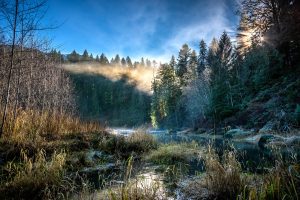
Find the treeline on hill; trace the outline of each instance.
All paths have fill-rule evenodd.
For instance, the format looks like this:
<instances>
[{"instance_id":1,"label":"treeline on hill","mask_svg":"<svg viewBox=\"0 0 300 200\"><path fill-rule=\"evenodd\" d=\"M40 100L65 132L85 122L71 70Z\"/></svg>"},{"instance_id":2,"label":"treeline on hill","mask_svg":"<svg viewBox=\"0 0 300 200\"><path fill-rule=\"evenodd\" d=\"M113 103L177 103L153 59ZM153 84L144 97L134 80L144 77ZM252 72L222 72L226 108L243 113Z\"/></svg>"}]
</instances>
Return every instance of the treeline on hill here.
<instances>
[{"instance_id":1,"label":"treeline on hill","mask_svg":"<svg viewBox=\"0 0 300 200\"><path fill-rule=\"evenodd\" d=\"M149 93L139 90L136 85L136 81L129 75L135 70L133 73L144 73L145 70L157 66L157 63L154 59L152 62L148 59L141 58L139 62L133 62L129 56L122 58L117 54L110 62L103 52L99 57L97 54L96 58L85 49L82 55L79 55L75 50L64 59L60 53L54 50L50 52L57 58L60 58L63 63L69 65L69 68L75 68L80 66L82 69L80 73L77 72L73 73L71 69L69 74L73 84L76 103L78 109L78 113L82 119L87 120L99 121L110 126L139 126L150 122L151 96ZM103 70L112 70L111 72L117 80L112 80L100 73ZM84 70L84 68L89 68L93 73ZM113 71L110 67L114 67Z\"/></svg>"},{"instance_id":2,"label":"treeline on hill","mask_svg":"<svg viewBox=\"0 0 300 200\"><path fill-rule=\"evenodd\" d=\"M263 126L267 123L272 124L276 129L287 131L293 127L299 127L300 95L299 63L300 59L300 15L299 2L291 0L286 1L272 0L260 0L254 1L244 0L239 9L240 23L237 29L236 45L233 45L231 39L225 31L219 39L214 38L209 46L202 40L199 45L200 49L198 55L185 44L180 49L177 62L173 56L170 63L161 66L158 73L153 82L153 93L151 114L152 122L155 126L192 126L196 127L205 126L211 127L233 125L243 125L250 128Z\"/></svg>"},{"instance_id":3,"label":"treeline on hill","mask_svg":"<svg viewBox=\"0 0 300 200\"><path fill-rule=\"evenodd\" d=\"M62 62L74 63L91 62L97 63L103 65L122 66L126 66L131 68L144 67L156 67L158 63L154 60L152 61L147 58L145 59L142 57L140 61L134 61L134 63L128 55L125 59L124 57L121 58L119 54L115 54L117 55L109 61L109 60L103 52L100 56L98 55L97 54L94 58L93 54L89 54L87 50L84 50L83 54L81 55L74 50L69 54L65 56L59 51L56 51L54 48L50 53L58 60Z\"/></svg>"}]
</instances>

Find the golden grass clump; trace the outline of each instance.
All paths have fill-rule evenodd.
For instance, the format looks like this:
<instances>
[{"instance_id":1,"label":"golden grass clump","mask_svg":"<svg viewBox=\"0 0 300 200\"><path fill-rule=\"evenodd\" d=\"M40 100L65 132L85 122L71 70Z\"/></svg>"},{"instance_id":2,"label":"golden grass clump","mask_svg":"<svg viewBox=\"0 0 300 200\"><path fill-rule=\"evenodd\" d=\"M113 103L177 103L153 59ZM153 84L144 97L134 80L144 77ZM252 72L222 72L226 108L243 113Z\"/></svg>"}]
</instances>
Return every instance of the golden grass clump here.
<instances>
[{"instance_id":1,"label":"golden grass clump","mask_svg":"<svg viewBox=\"0 0 300 200\"><path fill-rule=\"evenodd\" d=\"M66 152L59 152L61 153L54 152L49 161L48 162L46 158L46 154L44 150L40 150L33 158L28 157L24 151L21 151L21 163L9 162L4 169L7 175L5 181L1 183L0 195L2 199L10 198L15 199L19 199L42 198L46 198L44 195L57 193L64 189L64 177L65 173L64 169L66 158Z\"/></svg>"},{"instance_id":2,"label":"golden grass clump","mask_svg":"<svg viewBox=\"0 0 300 200\"><path fill-rule=\"evenodd\" d=\"M127 137L126 136L126 141L128 144L129 149L133 148L134 149L138 152L147 152L158 147L158 143L154 137L153 135L146 133L146 131L142 130L137 130L137 131Z\"/></svg>"},{"instance_id":3,"label":"golden grass clump","mask_svg":"<svg viewBox=\"0 0 300 200\"><path fill-rule=\"evenodd\" d=\"M205 182L205 186L212 194L214 196L218 199L223 199L221 198L230 199L235 199L244 189L246 185L246 182L241 173L241 166L236 157L234 152L225 152L223 156L223 161L221 162L215 152L209 147L208 153L206 154L205 161L206 171Z\"/></svg>"},{"instance_id":4,"label":"golden grass clump","mask_svg":"<svg viewBox=\"0 0 300 200\"><path fill-rule=\"evenodd\" d=\"M66 114L62 113L50 112L40 112L32 110L24 110L19 112L14 121L11 115L8 116L7 122L4 127L5 127L4 133L12 135L21 134L38 134L36 135L45 134L65 134L77 132L77 133L82 132L93 132L98 131L104 129L97 123L93 123L81 121L79 118Z\"/></svg>"},{"instance_id":5,"label":"golden grass clump","mask_svg":"<svg viewBox=\"0 0 300 200\"><path fill-rule=\"evenodd\" d=\"M205 169L206 169L205 173L200 176L193 178L195 179L190 180L181 188L182 192L184 198L195 199L235 199L244 192L245 187L246 189L247 179L242 174L241 166L236 157L234 152L230 152L228 151L224 152L223 158L221 160L210 145L204 155Z\"/></svg>"},{"instance_id":6,"label":"golden grass clump","mask_svg":"<svg viewBox=\"0 0 300 200\"><path fill-rule=\"evenodd\" d=\"M103 137L99 144L99 148L109 153L118 155L118 156L127 158L133 154L133 153L139 156L140 156L144 153L146 153L153 149L157 149L158 143L155 138L151 134L147 134L145 131L139 130L130 135L126 137L127 136L113 135L107 135L107 137Z\"/></svg>"},{"instance_id":7,"label":"golden grass clump","mask_svg":"<svg viewBox=\"0 0 300 200\"><path fill-rule=\"evenodd\" d=\"M136 180L130 182L123 186L110 190L107 195L108 199L115 200L119 199L128 200L141 200L139 199L148 200L160 200L167 199L166 194L162 191L160 190L160 186L161 187L159 183L155 183L143 185L139 184L138 180Z\"/></svg>"},{"instance_id":8,"label":"golden grass clump","mask_svg":"<svg viewBox=\"0 0 300 200\"><path fill-rule=\"evenodd\" d=\"M14 120L12 113L9 113L4 128L4 133L1 139L2 146L6 148L13 147L14 151L18 153L20 149L31 149L34 153L39 149L43 148L47 145L51 144L51 141L59 141L63 137L74 134L92 133L103 132L104 128L98 123L85 122L75 117L65 114L61 113L49 112L40 112L32 110L24 110L18 112L18 114ZM7 149L2 149L2 151L7 151Z\"/></svg>"},{"instance_id":9,"label":"golden grass clump","mask_svg":"<svg viewBox=\"0 0 300 200\"><path fill-rule=\"evenodd\" d=\"M148 155L146 159L156 164L169 165L173 165L177 163L188 163L193 160L201 158L202 152L200 148L196 142L191 142L193 143L178 143L180 144L174 143L160 145L158 149L154 150Z\"/></svg>"}]
</instances>

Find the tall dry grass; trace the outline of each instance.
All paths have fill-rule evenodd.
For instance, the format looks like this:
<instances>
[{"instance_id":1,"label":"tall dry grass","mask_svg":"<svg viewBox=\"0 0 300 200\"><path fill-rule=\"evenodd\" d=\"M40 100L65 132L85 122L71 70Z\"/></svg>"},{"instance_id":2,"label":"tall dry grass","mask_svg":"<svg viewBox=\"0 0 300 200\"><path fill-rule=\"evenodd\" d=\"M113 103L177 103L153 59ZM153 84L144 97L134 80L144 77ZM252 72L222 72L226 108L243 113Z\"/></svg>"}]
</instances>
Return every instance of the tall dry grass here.
<instances>
[{"instance_id":1,"label":"tall dry grass","mask_svg":"<svg viewBox=\"0 0 300 200\"><path fill-rule=\"evenodd\" d=\"M20 156L22 161L18 162L8 162L5 167L4 170L6 177L1 179L1 184L0 195L1 199L47 199L54 195L66 190L65 186L67 181L68 180L64 179L65 172L64 168L66 159L66 152L54 152L49 160L47 160L45 151L41 150L32 158L28 156L26 152L22 150ZM72 188L68 188L69 191Z\"/></svg>"},{"instance_id":2,"label":"tall dry grass","mask_svg":"<svg viewBox=\"0 0 300 200\"><path fill-rule=\"evenodd\" d=\"M52 149L52 151L56 148L50 146L54 143L62 142L62 138L73 135L78 137L85 134L96 133L104 133L104 128L99 123L93 122L86 122L79 119L73 116L61 113L51 112L40 112L33 110L23 110L18 112L16 118L14 118L12 112L9 113L6 122L4 126L4 132L0 140L1 146L0 151L6 153L11 151L13 155L18 157L21 149L25 149L33 154L43 148Z\"/></svg>"},{"instance_id":3,"label":"tall dry grass","mask_svg":"<svg viewBox=\"0 0 300 200\"><path fill-rule=\"evenodd\" d=\"M183 198L196 199L236 199L243 192L246 185L248 183L246 177L242 176L241 166L236 157L234 152L225 152L223 157L221 160L219 157L210 145L207 149L203 155L205 163L205 173L202 175L188 182L182 189Z\"/></svg>"},{"instance_id":4,"label":"tall dry grass","mask_svg":"<svg viewBox=\"0 0 300 200\"><path fill-rule=\"evenodd\" d=\"M105 137L103 137L99 143L99 148L107 152L107 153L114 154L122 158L127 158L133 154L139 157L148 152L151 150L155 149L158 147L158 143L156 139L155 139L153 135L149 134L142 130L138 130L138 131L126 137L118 135L108 135Z\"/></svg>"},{"instance_id":5,"label":"tall dry grass","mask_svg":"<svg viewBox=\"0 0 300 200\"><path fill-rule=\"evenodd\" d=\"M212 194L214 196L218 199L235 199L238 195L242 193L246 185L246 179L242 175L241 165L237 159L234 152L225 152L225 153L221 162L216 154L213 149L209 146L208 152L205 158L206 173L205 180L205 186Z\"/></svg>"}]
</instances>

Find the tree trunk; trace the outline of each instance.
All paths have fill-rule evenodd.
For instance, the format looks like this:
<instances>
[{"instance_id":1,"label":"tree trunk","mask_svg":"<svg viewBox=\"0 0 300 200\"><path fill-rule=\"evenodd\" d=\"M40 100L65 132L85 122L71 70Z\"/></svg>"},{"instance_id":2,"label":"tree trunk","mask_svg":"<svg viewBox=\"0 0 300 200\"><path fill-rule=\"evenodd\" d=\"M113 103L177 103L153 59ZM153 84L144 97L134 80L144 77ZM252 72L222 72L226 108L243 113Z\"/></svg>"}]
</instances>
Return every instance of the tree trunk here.
<instances>
[{"instance_id":1,"label":"tree trunk","mask_svg":"<svg viewBox=\"0 0 300 200\"><path fill-rule=\"evenodd\" d=\"M10 84L12 74L12 70L14 62L14 53L15 49L16 31L17 22L18 10L18 0L16 0L14 21L13 28L13 37L11 50L9 70L8 74L7 83L7 87L5 100L3 116L2 117L2 121L0 129L0 137L2 136L5 122L7 116L8 106L10 96L10 92L11 82Z\"/></svg>"}]
</instances>

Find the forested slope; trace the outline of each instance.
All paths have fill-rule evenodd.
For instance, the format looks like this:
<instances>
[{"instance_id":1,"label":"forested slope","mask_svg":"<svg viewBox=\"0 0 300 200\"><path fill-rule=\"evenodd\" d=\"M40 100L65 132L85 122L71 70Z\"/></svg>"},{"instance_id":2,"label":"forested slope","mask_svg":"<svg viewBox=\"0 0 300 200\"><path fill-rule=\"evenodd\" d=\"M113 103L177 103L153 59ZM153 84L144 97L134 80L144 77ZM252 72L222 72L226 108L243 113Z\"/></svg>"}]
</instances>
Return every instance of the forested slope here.
<instances>
[{"instance_id":1,"label":"forested slope","mask_svg":"<svg viewBox=\"0 0 300 200\"><path fill-rule=\"evenodd\" d=\"M94 64L89 64L80 63L73 65L65 65L64 67L69 72L71 80L73 81L75 94L78 107L78 113L83 119L88 120L100 121L111 126L139 126L150 122L151 84L152 75L153 71L152 68L147 68L143 67L132 69L120 66L106 66Z\"/></svg>"}]
</instances>

